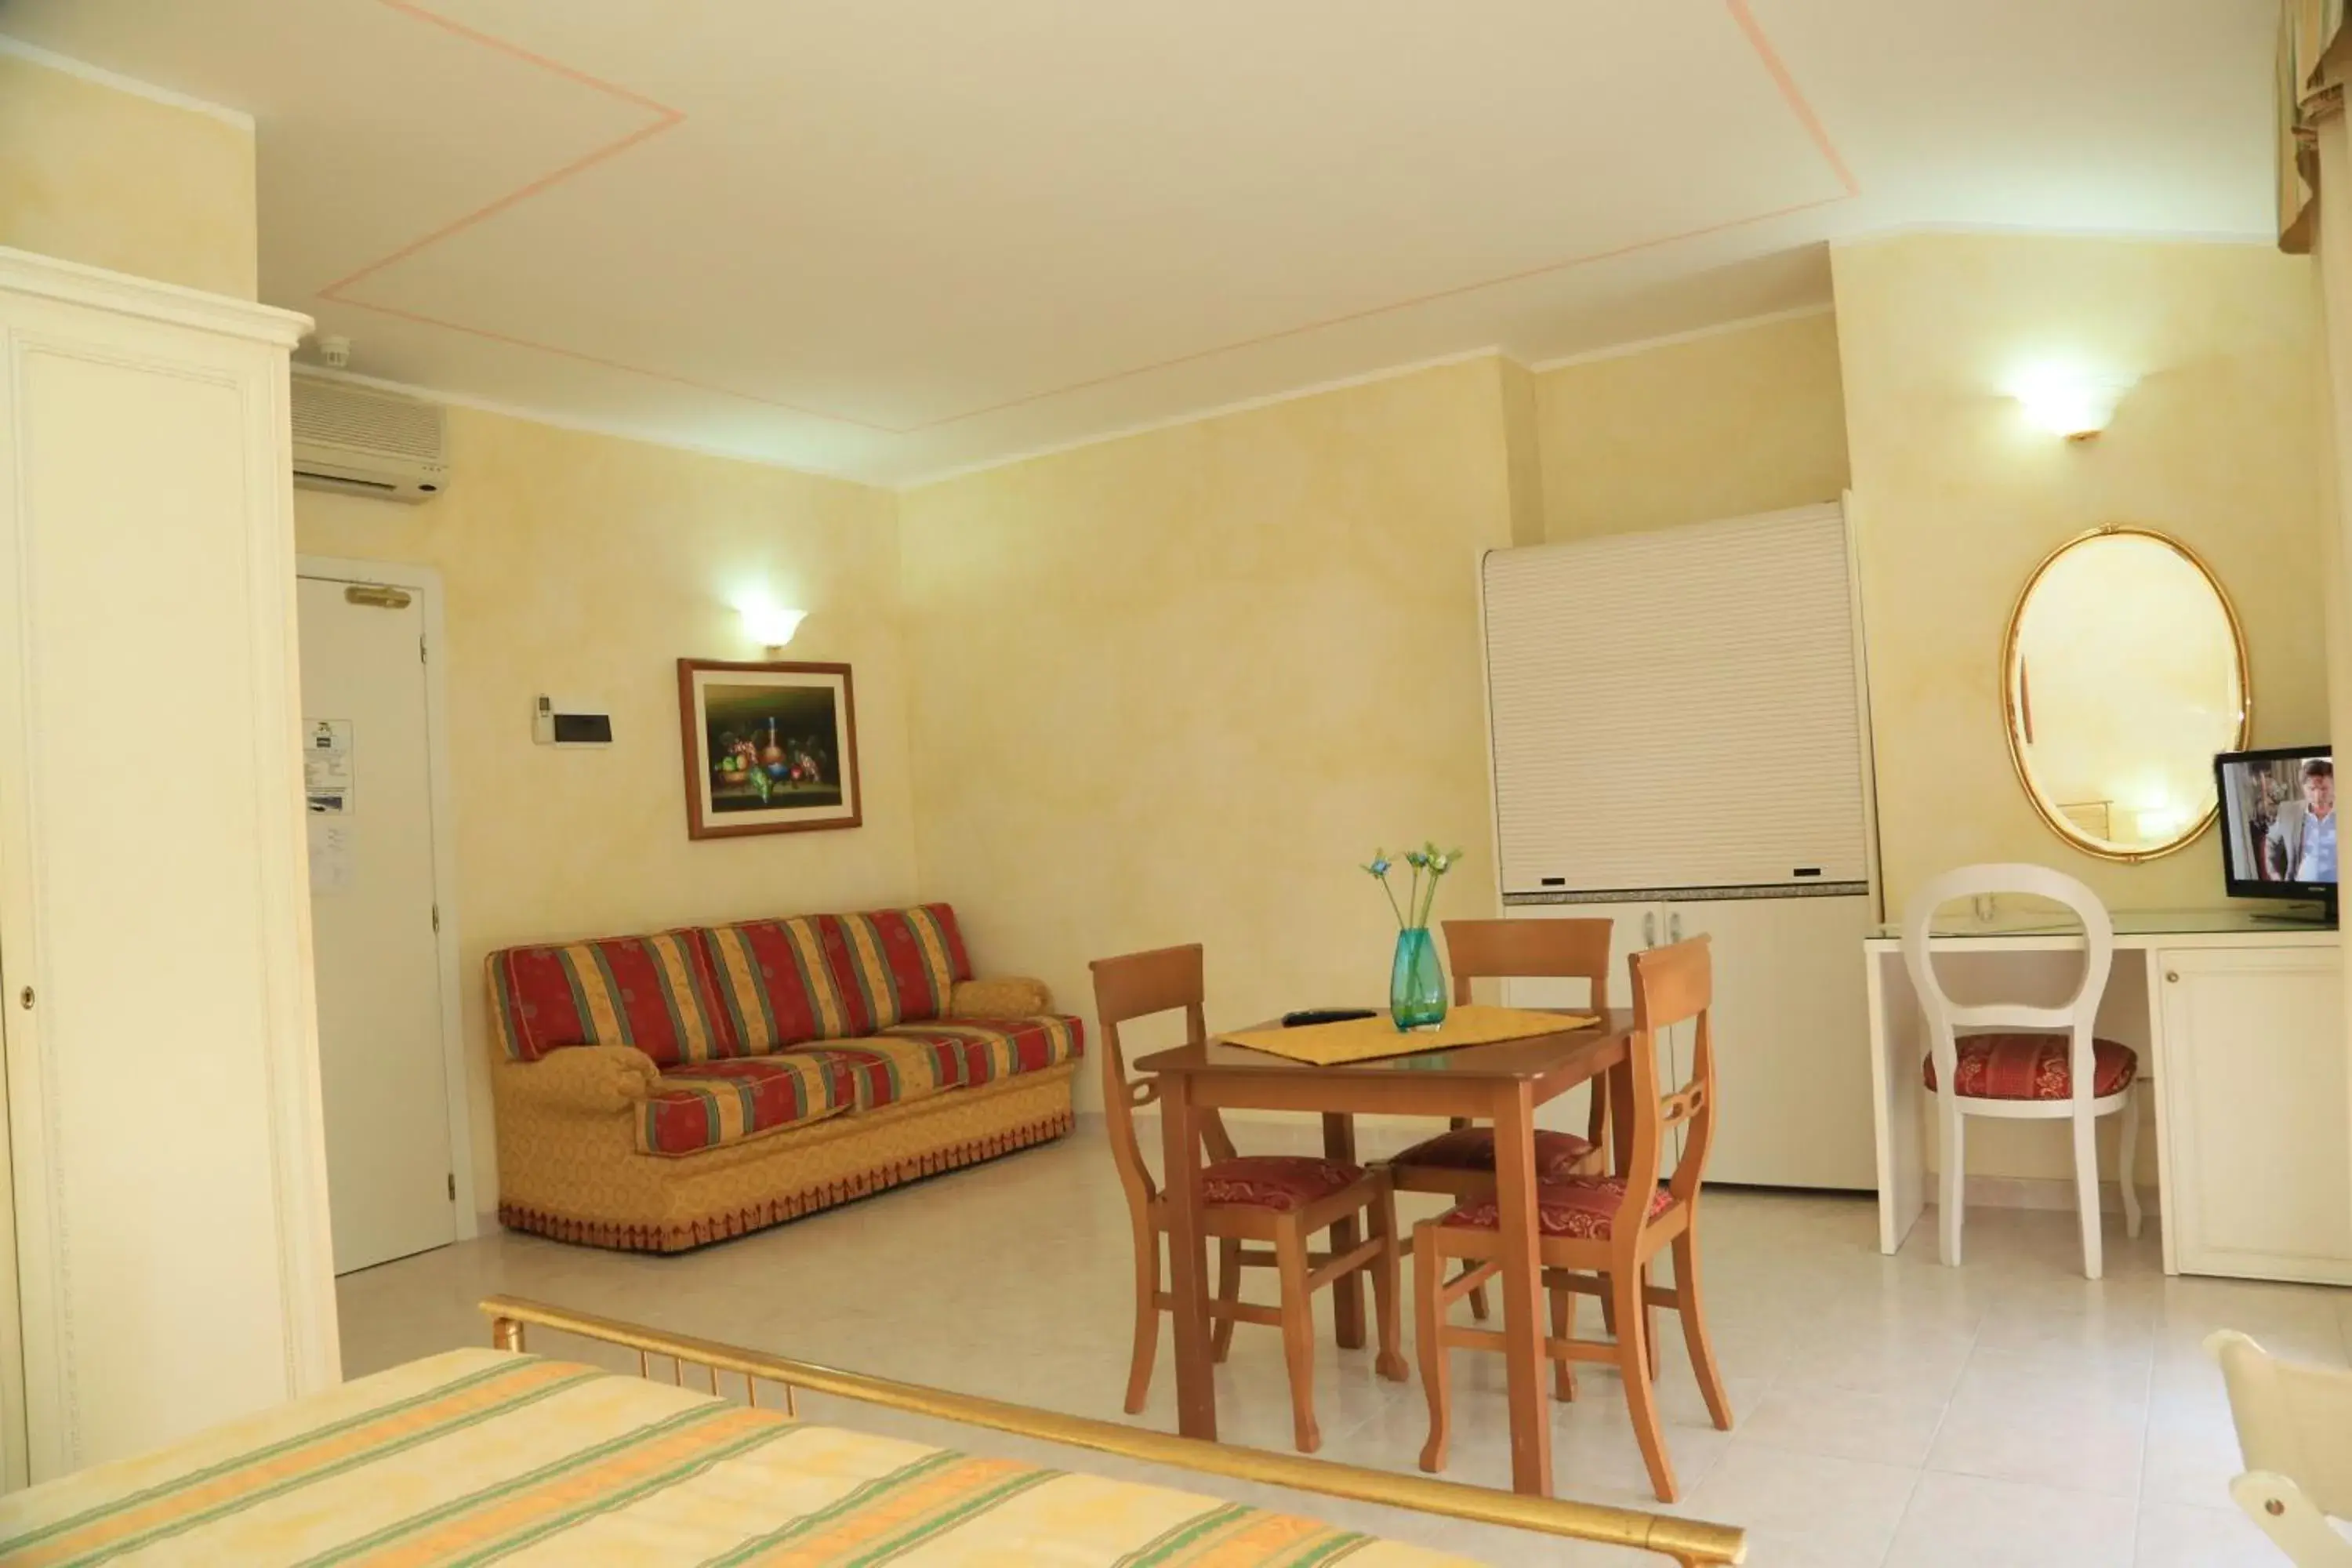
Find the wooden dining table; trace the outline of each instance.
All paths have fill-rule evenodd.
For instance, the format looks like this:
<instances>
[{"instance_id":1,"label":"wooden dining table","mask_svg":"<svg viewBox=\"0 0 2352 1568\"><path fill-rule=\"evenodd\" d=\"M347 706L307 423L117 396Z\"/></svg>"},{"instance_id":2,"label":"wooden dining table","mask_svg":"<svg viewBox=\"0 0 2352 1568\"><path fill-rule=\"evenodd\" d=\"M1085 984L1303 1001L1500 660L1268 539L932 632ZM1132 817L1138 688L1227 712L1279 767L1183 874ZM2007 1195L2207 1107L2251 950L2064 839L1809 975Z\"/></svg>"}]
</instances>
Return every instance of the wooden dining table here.
<instances>
[{"instance_id":1,"label":"wooden dining table","mask_svg":"<svg viewBox=\"0 0 2352 1568\"><path fill-rule=\"evenodd\" d=\"M1605 1079L1618 1168L1625 1163L1622 1130L1630 1129L1632 1014L1619 1008L1588 1025L1513 1040L1332 1066L1311 1065L1212 1038L1142 1057L1134 1067L1160 1079L1179 1429L1186 1436L1215 1441L1217 1417L1202 1214L1202 1120L1212 1112L1244 1109L1321 1113L1325 1158L1354 1164L1356 1114L1468 1119L1494 1126L1503 1262L1501 1285L1514 1490L1537 1497L1552 1494L1550 1426L1544 1374L1547 1323L1540 1277L1533 1132L1537 1108L1582 1083ZM1365 1329L1360 1275L1349 1275L1333 1284L1338 1341L1342 1347L1360 1347ZM1333 1228L1333 1251L1344 1251L1357 1240L1353 1220Z\"/></svg>"}]
</instances>

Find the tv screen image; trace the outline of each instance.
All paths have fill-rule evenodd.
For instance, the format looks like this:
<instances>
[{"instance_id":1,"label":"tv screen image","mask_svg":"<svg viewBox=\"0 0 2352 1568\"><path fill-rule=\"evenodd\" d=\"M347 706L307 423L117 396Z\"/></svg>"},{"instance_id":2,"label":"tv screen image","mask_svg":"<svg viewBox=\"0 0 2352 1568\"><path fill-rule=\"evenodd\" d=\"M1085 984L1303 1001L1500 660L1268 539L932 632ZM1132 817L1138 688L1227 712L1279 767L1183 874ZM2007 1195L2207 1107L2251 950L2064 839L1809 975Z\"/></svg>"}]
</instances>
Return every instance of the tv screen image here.
<instances>
[{"instance_id":1,"label":"tv screen image","mask_svg":"<svg viewBox=\"0 0 2352 1568\"><path fill-rule=\"evenodd\" d=\"M2240 897L2323 898L2331 896L2339 877L2332 754L2326 745L2221 755L2216 761L2228 891Z\"/></svg>"}]
</instances>

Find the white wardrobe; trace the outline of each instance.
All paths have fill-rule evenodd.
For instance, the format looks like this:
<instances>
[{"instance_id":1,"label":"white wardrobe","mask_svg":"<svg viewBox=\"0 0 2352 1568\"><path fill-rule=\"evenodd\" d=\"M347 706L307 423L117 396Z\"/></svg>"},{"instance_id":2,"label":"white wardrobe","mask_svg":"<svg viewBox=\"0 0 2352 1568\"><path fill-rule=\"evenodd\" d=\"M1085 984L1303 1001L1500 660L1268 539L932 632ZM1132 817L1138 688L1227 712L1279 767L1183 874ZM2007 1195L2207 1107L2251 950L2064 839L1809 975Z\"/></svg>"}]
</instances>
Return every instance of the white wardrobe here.
<instances>
[{"instance_id":1,"label":"white wardrobe","mask_svg":"<svg viewBox=\"0 0 2352 1568\"><path fill-rule=\"evenodd\" d=\"M1876 1184L1863 942L1875 919L1864 706L1849 536L1841 509L1829 505L1709 524L1490 552L1482 572L1497 867L1507 914L1611 918L1616 928L1612 1003L1626 1005L1624 954L1703 934L1713 937L1720 1109L1708 1179L1747 1184L1866 1190ZM1514 982L1506 994L1524 1005L1581 1003L1539 982ZM1662 1074L1687 1076L1690 1042L1682 1030L1662 1042ZM1559 1108L1564 1127L1581 1121L1573 1104Z\"/></svg>"},{"instance_id":2,"label":"white wardrobe","mask_svg":"<svg viewBox=\"0 0 2352 1568\"><path fill-rule=\"evenodd\" d=\"M0 248L0 1043L5 1057L6 1200L0 1208L0 1479L16 1486L143 1449L336 1381L339 1373L320 1138L299 760L287 355L309 322L279 311Z\"/></svg>"}]
</instances>

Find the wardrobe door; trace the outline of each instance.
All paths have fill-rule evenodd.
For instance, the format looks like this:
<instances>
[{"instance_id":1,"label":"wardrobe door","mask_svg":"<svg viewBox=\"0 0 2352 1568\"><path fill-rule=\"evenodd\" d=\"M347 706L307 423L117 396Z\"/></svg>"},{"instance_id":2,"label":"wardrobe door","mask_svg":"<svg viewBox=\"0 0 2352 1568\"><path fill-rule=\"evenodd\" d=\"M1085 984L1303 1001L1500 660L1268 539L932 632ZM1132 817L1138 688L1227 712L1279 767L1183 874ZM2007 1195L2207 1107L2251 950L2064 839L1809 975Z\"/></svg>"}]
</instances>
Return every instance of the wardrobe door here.
<instances>
[{"instance_id":1,"label":"wardrobe door","mask_svg":"<svg viewBox=\"0 0 2352 1568\"><path fill-rule=\"evenodd\" d=\"M0 956L32 1479L138 1452L332 1381L336 1368L320 1145L294 723L290 504L286 452L285 353L298 318L0 255Z\"/></svg>"}]
</instances>

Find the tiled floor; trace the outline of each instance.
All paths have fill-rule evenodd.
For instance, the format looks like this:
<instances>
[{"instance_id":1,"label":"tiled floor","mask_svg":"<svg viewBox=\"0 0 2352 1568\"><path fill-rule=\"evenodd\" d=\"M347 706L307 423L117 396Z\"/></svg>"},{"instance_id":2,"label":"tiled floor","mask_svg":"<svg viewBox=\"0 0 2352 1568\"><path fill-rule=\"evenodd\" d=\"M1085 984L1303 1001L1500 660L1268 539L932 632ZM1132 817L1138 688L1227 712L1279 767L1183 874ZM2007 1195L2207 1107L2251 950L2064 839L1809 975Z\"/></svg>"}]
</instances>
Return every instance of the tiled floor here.
<instances>
[{"instance_id":1,"label":"tiled floor","mask_svg":"<svg viewBox=\"0 0 2352 1568\"><path fill-rule=\"evenodd\" d=\"M2352 1292L2163 1277L2154 1232L2129 1243L2110 1215L2105 1280L2082 1279L2072 1214L1979 1209L1969 1215L1966 1266L1952 1271L1935 1261L1932 1211L1898 1258L1878 1257L1868 1200L1711 1191L1703 1215L1710 1317L1738 1423L1728 1435L1707 1425L1676 1335L1665 1329L1664 1401L1686 1513L1747 1526L1762 1567L2279 1568L2280 1560L2225 1494L2238 1460L2220 1380L2199 1346L2212 1327L2239 1327L2284 1355L2346 1365ZM1098 1135L1072 1140L692 1255L652 1259L501 1235L351 1276L341 1284L346 1367L353 1375L484 1335L473 1302L496 1289L870 1372L1118 1419L1131 1310L1128 1218ZM1375 1380L1369 1352L1338 1352L1325 1338L1318 1384L1326 1458L1411 1471L1427 1428L1420 1387ZM1653 1507L1614 1375L1591 1370L1575 1405L1553 1405L1559 1489L1576 1499ZM1663 1560L1569 1543L1553 1549L1447 1523L1186 1479L1195 1489L1277 1503L1499 1563L1629 1564ZM1286 1450L1290 1425L1277 1336L1244 1325L1218 1382L1225 1439ZM1498 1358L1458 1353L1453 1479L1508 1484ZM824 1417L1062 1463L1150 1473L837 1406ZM1145 1422L1173 1427L1165 1344Z\"/></svg>"}]
</instances>

